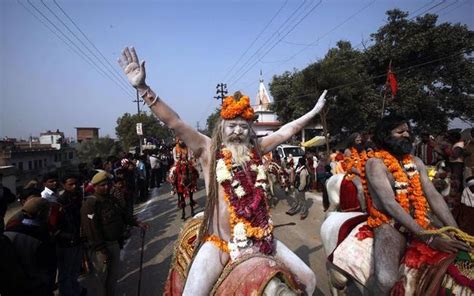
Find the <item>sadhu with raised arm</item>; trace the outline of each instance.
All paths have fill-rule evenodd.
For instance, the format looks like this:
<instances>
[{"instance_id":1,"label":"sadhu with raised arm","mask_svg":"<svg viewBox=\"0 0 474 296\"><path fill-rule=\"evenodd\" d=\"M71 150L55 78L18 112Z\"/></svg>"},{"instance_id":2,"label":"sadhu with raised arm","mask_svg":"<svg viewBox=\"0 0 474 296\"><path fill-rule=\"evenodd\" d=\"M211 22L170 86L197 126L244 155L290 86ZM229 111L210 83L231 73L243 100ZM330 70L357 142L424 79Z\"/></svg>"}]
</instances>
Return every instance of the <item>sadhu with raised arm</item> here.
<instances>
[{"instance_id":1,"label":"sadhu with raised arm","mask_svg":"<svg viewBox=\"0 0 474 296\"><path fill-rule=\"evenodd\" d=\"M229 260L236 260L244 254L259 253L271 255L284 264L301 281L307 294L312 296L316 283L315 274L299 257L273 236L273 226L267 203L267 177L263 169L261 156L271 151L278 145L286 141L308 124L324 105L326 92L325 90L311 111L299 118L285 125L273 134L257 139L252 128L254 112L250 105L249 98L238 93L228 97L223 102L219 122L216 126L212 139L200 133L182 120L145 82L145 61L140 63L134 48L125 48L119 61L132 86L136 88L153 113L184 141L202 166L207 192L207 199L205 213L198 240L199 245L188 274L183 295L209 295L213 287Z\"/></svg>"}]
</instances>

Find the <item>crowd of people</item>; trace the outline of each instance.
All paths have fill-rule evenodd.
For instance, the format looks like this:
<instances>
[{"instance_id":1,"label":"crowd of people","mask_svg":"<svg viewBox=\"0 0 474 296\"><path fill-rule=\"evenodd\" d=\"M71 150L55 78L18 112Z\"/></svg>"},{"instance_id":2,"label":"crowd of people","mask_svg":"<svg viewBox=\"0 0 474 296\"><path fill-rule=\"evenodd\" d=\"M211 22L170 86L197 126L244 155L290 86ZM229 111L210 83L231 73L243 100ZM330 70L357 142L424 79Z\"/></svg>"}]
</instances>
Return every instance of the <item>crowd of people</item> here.
<instances>
[{"instance_id":1,"label":"crowd of people","mask_svg":"<svg viewBox=\"0 0 474 296\"><path fill-rule=\"evenodd\" d=\"M99 291L93 291L102 295L114 295L120 268L120 250L130 235L131 227L138 227L146 231L148 225L138 220L133 213L133 208L136 203L145 202L148 198L150 189L159 188L166 180L167 172L173 164L172 150L169 146L159 150L147 150L141 155L126 153L104 159L97 157L89 164L80 164L76 170L64 173L60 176L54 171L33 179L20 189L17 196L0 184L1 243L0 295L52 295L56 289L60 295L87 295L87 290L79 285L78 279L81 273L95 272L99 280ZM4 223L4 218L8 205L18 199L21 208Z\"/></svg>"}]
</instances>

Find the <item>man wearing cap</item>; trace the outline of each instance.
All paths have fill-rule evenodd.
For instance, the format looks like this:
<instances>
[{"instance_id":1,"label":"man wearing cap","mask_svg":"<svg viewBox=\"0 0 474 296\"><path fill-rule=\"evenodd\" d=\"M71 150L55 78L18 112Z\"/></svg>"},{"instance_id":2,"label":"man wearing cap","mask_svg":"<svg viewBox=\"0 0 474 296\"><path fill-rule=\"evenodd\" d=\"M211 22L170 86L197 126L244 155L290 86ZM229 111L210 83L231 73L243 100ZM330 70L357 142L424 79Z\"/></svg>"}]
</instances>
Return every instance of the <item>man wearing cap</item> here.
<instances>
[{"instance_id":1,"label":"man wearing cap","mask_svg":"<svg viewBox=\"0 0 474 296\"><path fill-rule=\"evenodd\" d=\"M147 230L148 225L137 220L133 216L128 214L115 199L109 193L109 180L108 175L104 170L95 174L90 182L94 187L94 195L87 198L84 202L81 209L81 225L83 232L87 239L92 252L93 264L98 273L106 295L114 295L120 268L120 252L123 242L123 236L126 225L137 226Z\"/></svg>"},{"instance_id":2,"label":"man wearing cap","mask_svg":"<svg viewBox=\"0 0 474 296\"><path fill-rule=\"evenodd\" d=\"M312 296L316 283L315 274L299 257L278 240L273 238L273 227L268 207L266 190L268 186L267 178L263 166L261 156L273 150L278 145L288 140L312 120L325 104L325 90L312 110L301 117L285 125L274 133L258 139L252 127L255 115L248 98L239 92L224 99L220 113L220 119L216 126L212 139L198 132L185 122L165 103L151 89L145 82L145 63L139 62L135 49L126 47L123 52L119 62L130 82L138 91L153 113L185 143L202 166L208 196L203 220L197 241L198 245L184 288L183 295L209 295L227 262L236 260L245 254L264 254L273 256L285 265L300 281L307 294Z\"/></svg>"},{"instance_id":3,"label":"man wearing cap","mask_svg":"<svg viewBox=\"0 0 474 296\"><path fill-rule=\"evenodd\" d=\"M24 295L53 295L56 270L56 257L55 246L48 230L48 226L47 222L50 206L48 201L40 197L39 193L31 193L36 196L29 196L21 209L21 214L13 216L7 224L5 234L10 240L14 246L19 260L28 279L24 284L32 291Z\"/></svg>"}]
</instances>

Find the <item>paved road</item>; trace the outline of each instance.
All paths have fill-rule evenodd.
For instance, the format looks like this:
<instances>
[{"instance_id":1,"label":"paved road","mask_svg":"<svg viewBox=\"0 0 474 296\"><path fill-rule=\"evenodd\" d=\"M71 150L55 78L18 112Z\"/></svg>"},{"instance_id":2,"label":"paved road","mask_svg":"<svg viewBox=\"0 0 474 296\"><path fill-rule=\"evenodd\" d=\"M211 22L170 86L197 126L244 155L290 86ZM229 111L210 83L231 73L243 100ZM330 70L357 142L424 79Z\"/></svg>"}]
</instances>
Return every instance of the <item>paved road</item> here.
<instances>
[{"instance_id":1,"label":"paved road","mask_svg":"<svg viewBox=\"0 0 474 296\"><path fill-rule=\"evenodd\" d=\"M147 202L136 207L139 219L149 223L151 227L145 237L145 246L141 293L142 296L161 295L168 272L175 240L177 239L182 224L181 215L177 208L177 196L170 196L170 186L166 185L159 189L155 189L151 194L152 198ZM316 194L308 194L307 203L309 207L309 216L302 222L297 215L291 217L285 214L289 200L283 192L276 190L280 201L272 211L272 215L275 226L275 236L283 242L310 266L317 276L317 288L314 295L329 295L324 253L319 234L319 229L324 217L320 196ZM135 229L130 240L126 244L122 253L123 265L123 271L120 277L118 290L120 295L137 295L139 272L140 248L141 244L139 231ZM203 209L205 202L205 190L200 190L196 195L196 200L199 205L199 210Z\"/></svg>"}]
</instances>

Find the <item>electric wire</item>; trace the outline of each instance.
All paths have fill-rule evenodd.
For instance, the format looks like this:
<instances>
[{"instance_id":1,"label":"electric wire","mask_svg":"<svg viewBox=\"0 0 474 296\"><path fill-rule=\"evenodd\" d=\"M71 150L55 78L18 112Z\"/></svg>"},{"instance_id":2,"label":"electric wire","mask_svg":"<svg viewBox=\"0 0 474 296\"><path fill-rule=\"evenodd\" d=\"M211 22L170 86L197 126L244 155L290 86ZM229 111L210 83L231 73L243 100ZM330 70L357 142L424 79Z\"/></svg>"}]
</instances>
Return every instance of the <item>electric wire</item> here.
<instances>
[{"instance_id":1,"label":"electric wire","mask_svg":"<svg viewBox=\"0 0 474 296\"><path fill-rule=\"evenodd\" d=\"M120 73L104 55L88 37L80 28L76 23L56 1L57 0L52 0L55 4L60 10L68 19L82 35L93 47L99 54L108 64L113 71L128 85L126 86L129 86L129 82L125 79L123 73Z\"/></svg>"},{"instance_id":2,"label":"electric wire","mask_svg":"<svg viewBox=\"0 0 474 296\"><path fill-rule=\"evenodd\" d=\"M242 59L261 36L264 32L278 15L279 15L282 10L286 5L288 2L288 0L286 0L283 4L264 27L252 42L232 66L230 70L224 75L224 79L223 80L233 71L235 67Z\"/></svg>"},{"instance_id":3,"label":"electric wire","mask_svg":"<svg viewBox=\"0 0 474 296\"><path fill-rule=\"evenodd\" d=\"M121 78L123 78L123 75L119 75L114 72L109 70L102 60L79 38L69 27L49 6L48 7L44 1L45 0L41 0L41 2L46 9L68 30L70 34L72 34L77 41L79 41L82 46L103 66L105 70L107 70L113 77L114 75L114 79L118 78L117 82L122 83L122 86L125 86L125 88L130 87L130 85L121 81Z\"/></svg>"},{"instance_id":4,"label":"electric wire","mask_svg":"<svg viewBox=\"0 0 474 296\"><path fill-rule=\"evenodd\" d=\"M61 34L80 54L80 57L85 60L88 60L95 70L112 81L128 95L130 90L125 88L109 75L94 63L94 61L74 42L53 22L38 8L33 4L32 4L30 0L27 0L28 4L45 20ZM64 41L61 37L60 40L64 42ZM64 44L68 45L70 44L66 43ZM24 4L22 6L25 8ZM26 10L30 12L32 11ZM46 28L50 29L49 27Z\"/></svg>"},{"instance_id":5,"label":"electric wire","mask_svg":"<svg viewBox=\"0 0 474 296\"><path fill-rule=\"evenodd\" d=\"M258 63L277 45L289 34L307 17L322 3L322 0L321 0L304 15L294 26L275 43L256 61L243 73L235 80L234 79L233 84L235 84L246 74Z\"/></svg>"},{"instance_id":6,"label":"electric wire","mask_svg":"<svg viewBox=\"0 0 474 296\"><path fill-rule=\"evenodd\" d=\"M284 32L284 26L285 26L291 21L295 14L297 14L302 7L303 7L306 2L306 0L305 0L301 2L301 3L287 18L271 36L265 40L261 46L254 52L254 54L249 57L242 66L240 66L238 70L231 76L229 77L229 81L233 81L234 77L238 76L241 71L250 63L251 63L252 59L257 56L264 47L270 43L273 38L279 34L280 34L280 30ZM320 4L322 0L318 3Z\"/></svg>"}]
</instances>

